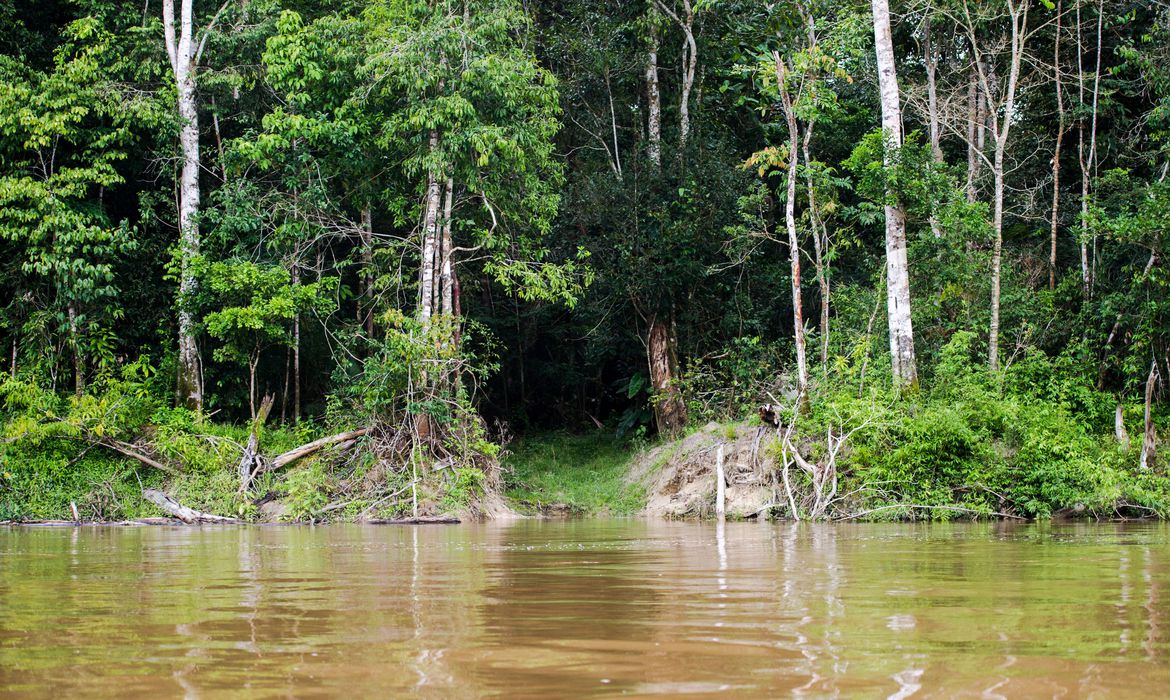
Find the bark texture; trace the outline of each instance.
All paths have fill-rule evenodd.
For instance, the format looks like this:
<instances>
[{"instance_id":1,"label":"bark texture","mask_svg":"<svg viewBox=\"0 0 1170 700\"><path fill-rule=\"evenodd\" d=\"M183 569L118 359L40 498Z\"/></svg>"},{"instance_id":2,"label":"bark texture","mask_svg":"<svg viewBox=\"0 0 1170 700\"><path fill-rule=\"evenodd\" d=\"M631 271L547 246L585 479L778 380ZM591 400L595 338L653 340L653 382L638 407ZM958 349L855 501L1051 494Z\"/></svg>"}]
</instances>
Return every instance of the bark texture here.
<instances>
[{"instance_id":1,"label":"bark texture","mask_svg":"<svg viewBox=\"0 0 1170 700\"><path fill-rule=\"evenodd\" d=\"M887 310L893 374L895 383L903 388L915 386L918 382L912 325L909 277L904 212L898 205L886 205ZM875 42L882 112L882 124L888 146L901 147L902 140L900 99L891 31L888 0L872 0Z\"/></svg>"},{"instance_id":2,"label":"bark texture","mask_svg":"<svg viewBox=\"0 0 1170 700\"><path fill-rule=\"evenodd\" d=\"M647 338L648 363L654 396L654 406L656 426L660 434L667 436L675 436L685 427L687 420L686 407L676 382L678 373L678 360L674 349L676 345L670 325L656 314L651 320Z\"/></svg>"},{"instance_id":3,"label":"bark texture","mask_svg":"<svg viewBox=\"0 0 1170 700\"><path fill-rule=\"evenodd\" d=\"M178 381L178 399L181 404L193 410L200 410L202 406L202 383L200 359L194 331L195 321L184 302L196 291L196 281L191 266L192 261L200 252L200 235L197 220L200 204L199 174L201 166L199 143L199 127L196 92L196 50L193 34L193 0L181 0L178 33L176 37L175 0L163 0L163 19L166 47L177 89L177 111L181 122L180 141L182 164L179 191L180 265L180 287Z\"/></svg>"}]
</instances>

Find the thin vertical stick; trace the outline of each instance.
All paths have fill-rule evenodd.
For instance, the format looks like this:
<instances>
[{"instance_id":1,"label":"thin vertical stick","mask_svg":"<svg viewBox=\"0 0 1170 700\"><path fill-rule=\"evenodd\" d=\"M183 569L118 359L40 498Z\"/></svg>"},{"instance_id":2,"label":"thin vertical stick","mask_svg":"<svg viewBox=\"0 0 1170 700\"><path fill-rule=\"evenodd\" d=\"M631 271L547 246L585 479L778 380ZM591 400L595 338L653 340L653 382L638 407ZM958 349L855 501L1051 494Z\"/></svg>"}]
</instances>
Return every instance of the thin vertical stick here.
<instances>
[{"instance_id":1,"label":"thin vertical stick","mask_svg":"<svg viewBox=\"0 0 1170 700\"><path fill-rule=\"evenodd\" d=\"M716 503L715 505L717 518L721 520L725 518L725 481L724 458L724 446L722 443L718 446L717 455L716 480Z\"/></svg>"}]
</instances>

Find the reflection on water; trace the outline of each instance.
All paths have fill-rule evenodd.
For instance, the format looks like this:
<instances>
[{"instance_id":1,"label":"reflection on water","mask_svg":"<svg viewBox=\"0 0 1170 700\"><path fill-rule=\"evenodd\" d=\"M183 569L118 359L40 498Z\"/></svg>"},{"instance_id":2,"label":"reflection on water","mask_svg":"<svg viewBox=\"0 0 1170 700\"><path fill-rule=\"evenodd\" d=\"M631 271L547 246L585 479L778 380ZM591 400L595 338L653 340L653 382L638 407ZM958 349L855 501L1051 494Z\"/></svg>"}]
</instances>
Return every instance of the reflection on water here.
<instances>
[{"instance_id":1,"label":"reflection on water","mask_svg":"<svg viewBox=\"0 0 1170 700\"><path fill-rule=\"evenodd\" d=\"M541 698L610 696L741 697L1165 697L1170 691L1168 644L1161 631L1162 593L1170 583L1170 529L1163 525L827 525L586 520L408 528L365 526L220 528L0 528L0 697L161 697L380 696Z\"/></svg>"}]
</instances>

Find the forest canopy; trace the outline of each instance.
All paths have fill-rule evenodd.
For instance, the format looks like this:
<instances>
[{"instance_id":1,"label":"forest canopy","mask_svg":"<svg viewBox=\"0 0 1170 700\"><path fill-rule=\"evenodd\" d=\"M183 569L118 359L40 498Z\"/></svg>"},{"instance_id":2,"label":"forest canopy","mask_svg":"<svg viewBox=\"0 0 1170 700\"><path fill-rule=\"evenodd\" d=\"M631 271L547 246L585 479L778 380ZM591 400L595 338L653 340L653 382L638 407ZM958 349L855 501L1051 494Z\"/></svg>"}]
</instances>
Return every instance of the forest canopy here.
<instances>
[{"instance_id":1,"label":"forest canopy","mask_svg":"<svg viewBox=\"0 0 1170 700\"><path fill-rule=\"evenodd\" d=\"M772 424L788 496L771 505L792 517L831 517L834 508L957 503L972 513L1166 513L1166 390L1170 369L1170 7L1164 0L365 0L0 0L0 345L8 356L1 373L0 516L60 516L78 498L99 518L131 514L144 480L210 512L253 518L269 493L283 496L290 517L391 513L452 510L501 489L500 452L512 436L588 429L639 441L674 438L711 421ZM862 489L843 504L837 479Z\"/></svg>"}]
</instances>

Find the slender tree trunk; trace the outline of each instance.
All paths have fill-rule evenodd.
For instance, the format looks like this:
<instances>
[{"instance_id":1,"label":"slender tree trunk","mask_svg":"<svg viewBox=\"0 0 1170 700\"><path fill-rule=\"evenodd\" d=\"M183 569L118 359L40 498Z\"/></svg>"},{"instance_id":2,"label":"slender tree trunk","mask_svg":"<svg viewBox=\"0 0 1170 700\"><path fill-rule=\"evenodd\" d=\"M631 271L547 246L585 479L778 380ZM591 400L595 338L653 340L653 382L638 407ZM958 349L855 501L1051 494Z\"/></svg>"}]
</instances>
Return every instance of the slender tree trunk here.
<instances>
[{"instance_id":1,"label":"slender tree trunk","mask_svg":"<svg viewBox=\"0 0 1170 700\"><path fill-rule=\"evenodd\" d=\"M432 172L428 177L428 181L422 237L422 251L420 271L419 319L425 329L429 329L431 317L434 313L435 285L435 259L439 233L438 228L442 195L442 186L438 177ZM432 152L438 148L438 134L433 130L430 135L430 147Z\"/></svg>"},{"instance_id":2,"label":"slender tree trunk","mask_svg":"<svg viewBox=\"0 0 1170 700\"><path fill-rule=\"evenodd\" d=\"M85 393L85 358L81 347L80 332L75 305L71 301L67 306L67 311L70 335L70 342L73 358L75 382L75 393L79 397Z\"/></svg>"},{"instance_id":3,"label":"slender tree trunk","mask_svg":"<svg viewBox=\"0 0 1170 700\"><path fill-rule=\"evenodd\" d=\"M358 320L365 328L367 338L372 339L374 332L373 275L373 239L372 210L368 203L361 211L361 244L360 299L358 306Z\"/></svg>"},{"instance_id":4,"label":"slender tree trunk","mask_svg":"<svg viewBox=\"0 0 1170 700\"><path fill-rule=\"evenodd\" d=\"M607 67L604 74L611 121L612 149L612 167L619 180L623 178L623 170L620 153L620 149L618 137L618 126L616 116L615 102L611 85L610 72Z\"/></svg>"},{"instance_id":5,"label":"slender tree trunk","mask_svg":"<svg viewBox=\"0 0 1170 700\"><path fill-rule=\"evenodd\" d=\"M932 18L929 13L933 10L928 7L923 33L924 55L927 83L927 101L928 123L931 152L933 161L939 164L943 163L944 159L940 143L940 122L936 79L938 59L934 48L932 34ZM934 238L942 238L942 233L937 219L932 210L929 221Z\"/></svg>"},{"instance_id":6,"label":"slender tree trunk","mask_svg":"<svg viewBox=\"0 0 1170 700\"><path fill-rule=\"evenodd\" d=\"M943 162L943 154L940 143L941 135L936 79L938 62L938 57L934 48L932 33L932 19L929 15L925 21L923 33L925 70L926 68L928 124L930 144L933 160L939 163ZM931 7L926 11L931 13Z\"/></svg>"},{"instance_id":7,"label":"slender tree trunk","mask_svg":"<svg viewBox=\"0 0 1170 700\"><path fill-rule=\"evenodd\" d=\"M648 153L651 161L655 166L659 166L661 162L661 99L658 72L658 55L659 39L657 27L652 27L650 31L650 41L648 50L645 77L647 92L647 129ZM653 22L653 11L650 18Z\"/></svg>"},{"instance_id":8,"label":"slender tree trunk","mask_svg":"<svg viewBox=\"0 0 1170 700\"><path fill-rule=\"evenodd\" d=\"M1058 237L1060 189L1061 155L1065 124L1065 112L1064 108L1060 58L1062 2L1058 0L1056 11L1057 20L1054 41L1053 64L1055 88L1058 116L1058 124L1052 164L1053 190L1050 235L1049 266L1049 288L1054 292L1056 284L1057 243Z\"/></svg>"},{"instance_id":9,"label":"slender tree trunk","mask_svg":"<svg viewBox=\"0 0 1170 700\"><path fill-rule=\"evenodd\" d=\"M288 398L290 386L291 358L292 355L291 348L288 348L286 352L286 366L285 371L281 405L281 423L285 424L286 421Z\"/></svg>"},{"instance_id":10,"label":"slender tree trunk","mask_svg":"<svg viewBox=\"0 0 1170 700\"><path fill-rule=\"evenodd\" d=\"M807 407L809 378L806 353L806 344L803 314L801 275L801 256L795 215L796 183L799 160L799 131L794 108L787 84L788 67L778 52L773 52L778 89L789 135L785 208L785 222L790 252L791 291L793 308L794 340L796 352L799 402L802 408Z\"/></svg>"},{"instance_id":11,"label":"slender tree trunk","mask_svg":"<svg viewBox=\"0 0 1170 700\"><path fill-rule=\"evenodd\" d=\"M978 195L976 182L979 173L980 157L977 144L978 142L977 131L981 117L980 112L980 93L978 89L978 78L973 68L968 82L967 105L967 172L966 191L968 203L975 203Z\"/></svg>"},{"instance_id":12,"label":"slender tree trunk","mask_svg":"<svg viewBox=\"0 0 1170 700\"><path fill-rule=\"evenodd\" d=\"M916 387L918 382L912 322L905 221L905 214L899 205L886 205L887 301L890 345L894 383L901 389ZM891 30L888 0L872 0L875 43L882 111L882 124L888 150L890 146L900 149L902 142L901 107Z\"/></svg>"},{"instance_id":13,"label":"slender tree trunk","mask_svg":"<svg viewBox=\"0 0 1170 700\"><path fill-rule=\"evenodd\" d=\"M819 325L820 343L820 359L823 372L827 371L829 346L830 300L830 284L828 274L827 249L828 239L825 225L820 216L815 194L815 185L811 172L811 153L810 144L813 132L813 123L806 125L803 139L802 152L806 166L806 186L814 250L814 258L820 301L820 321Z\"/></svg>"},{"instance_id":14,"label":"slender tree trunk","mask_svg":"<svg viewBox=\"0 0 1170 700\"><path fill-rule=\"evenodd\" d=\"M686 42L684 46L682 59L683 65L683 80L681 90L679 113L679 135L680 151L685 150L690 130L690 96L694 85L697 60L697 45L694 35L694 11L691 0L683 0L683 13L681 17L661 0L656 0L657 6L677 24L683 32Z\"/></svg>"},{"instance_id":15,"label":"slender tree trunk","mask_svg":"<svg viewBox=\"0 0 1170 700\"><path fill-rule=\"evenodd\" d=\"M675 436L687 424L686 408L676 383L677 359L673 336L667 323L662 320L660 314L656 313L650 317L646 340L648 368L655 397L654 409L657 429L661 435ZM647 126L648 152L652 164L657 170L661 165L661 99L658 72L658 53L659 39L657 27L652 27L645 75L648 106Z\"/></svg>"},{"instance_id":16,"label":"slender tree trunk","mask_svg":"<svg viewBox=\"0 0 1170 700\"><path fill-rule=\"evenodd\" d=\"M1096 65L1091 97L1089 146L1086 154L1085 141L1085 125L1082 119L1078 125L1078 161L1081 172L1081 202L1080 251L1083 295L1086 300L1092 297L1093 283L1093 268L1094 262L1090 261L1088 222L1088 216L1091 197L1091 179L1095 170L1097 117L1098 112L1103 20L1103 3L1098 3L1098 14L1096 50ZM1085 92L1085 74L1083 64L1084 48L1082 21L1080 10L1082 3L1078 0L1076 9L1078 58L1077 56L1078 84L1078 100L1082 110L1086 107Z\"/></svg>"},{"instance_id":17,"label":"slender tree trunk","mask_svg":"<svg viewBox=\"0 0 1170 700\"><path fill-rule=\"evenodd\" d=\"M1145 471L1150 469L1154 466L1156 454L1156 431L1152 416L1152 405L1155 388L1159 379L1159 375L1156 361L1152 361L1150 370L1145 387L1144 400L1144 426L1142 447L1140 457L1140 470Z\"/></svg>"},{"instance_id":18,"label":"slender tree trunk","mask_svg":"<svg viewBox=\"0 0 1170 700\"><path fill-rule=\"evenodd\" d=\"M989 365L992 371L999 370L999 338L1000 326L1004 199L1005 195L1005 159L1009 136L1014 117L1014 109L1020 69L1023 58L1027 31L1028 0L1008 0L1007 4L1011 22L1009 75L1004 97L1002 114L997 113L995 109L988 110L995 139L993 169L994 184L993 225L995 236L993 248L991 278L991 315L989 327ZM979 76L987 104L996 102L993 87L996 79L986 71Z\"/></svg>"},{"instance_id":19,"label":"slender tree trunk","mask_svg":"<svg viewBox=\"0 0 1170 700\"><path fill-rule=\"evenodd\" d=\"M293 410L293 417L294 423L299 423L301 416L302 401L301 396L301 322L299 313L295 313L293 319L293 345L292 349L293 363L293 391L294 395ZM300 285L300 273L299 266L294 263L292 275L292 283L294 287Z\"/></svg>"},{"instance_id":20,"label":"slender tree trunk","mask_svg":"<svg viewBox=\"0 0 1170 700\"><path fill-rule=\"evenodd\" d=\"M449 318L453 317L453 296L454 284L452 250L452 230L451 221L453 209L453 180L448 177L445 188L442 232L441 237L441 270L440 274L441 286L441 312L444 316Z\"/></svg>"},{"instance_id":21,"label":"slender tree trunk","mask_svg":"<svg viewBox=\"0 0 1170 700\"><path fill-rule=\"evenodd\" d=\"M180 238L180 276L178 384L179 403L193 410L200 410L202 406L201 368L195 334L195 321L187 305L197 286L190 262L199 255L200 237L197 220L200 203L199 173L200 169L199 132L196 92L195 47L193 37L192 0L181 0L178 37L176 41L174 0L163 0L163 18L166 46L177 88L177 110L181 121L180 142L183 161L180 184L179 218Z\"/></svg>"},{"instance_id":22,"label":"slender tree trunk","mask_svg":"<svg viewBox=\"0 0 1170 700\"><path fill-rule=\"evenodd\" d=\"M994 185L993 226L995 234L993 245L991 277L991 310L989 332L989 365L994 372L999 366L998 356L999 352L998 343L1000 329L1002 254L1003 237L1002 233L1004 197L1004 183L1003 150L997 142L994 165Z\"/></svg>"}]
</instances>

